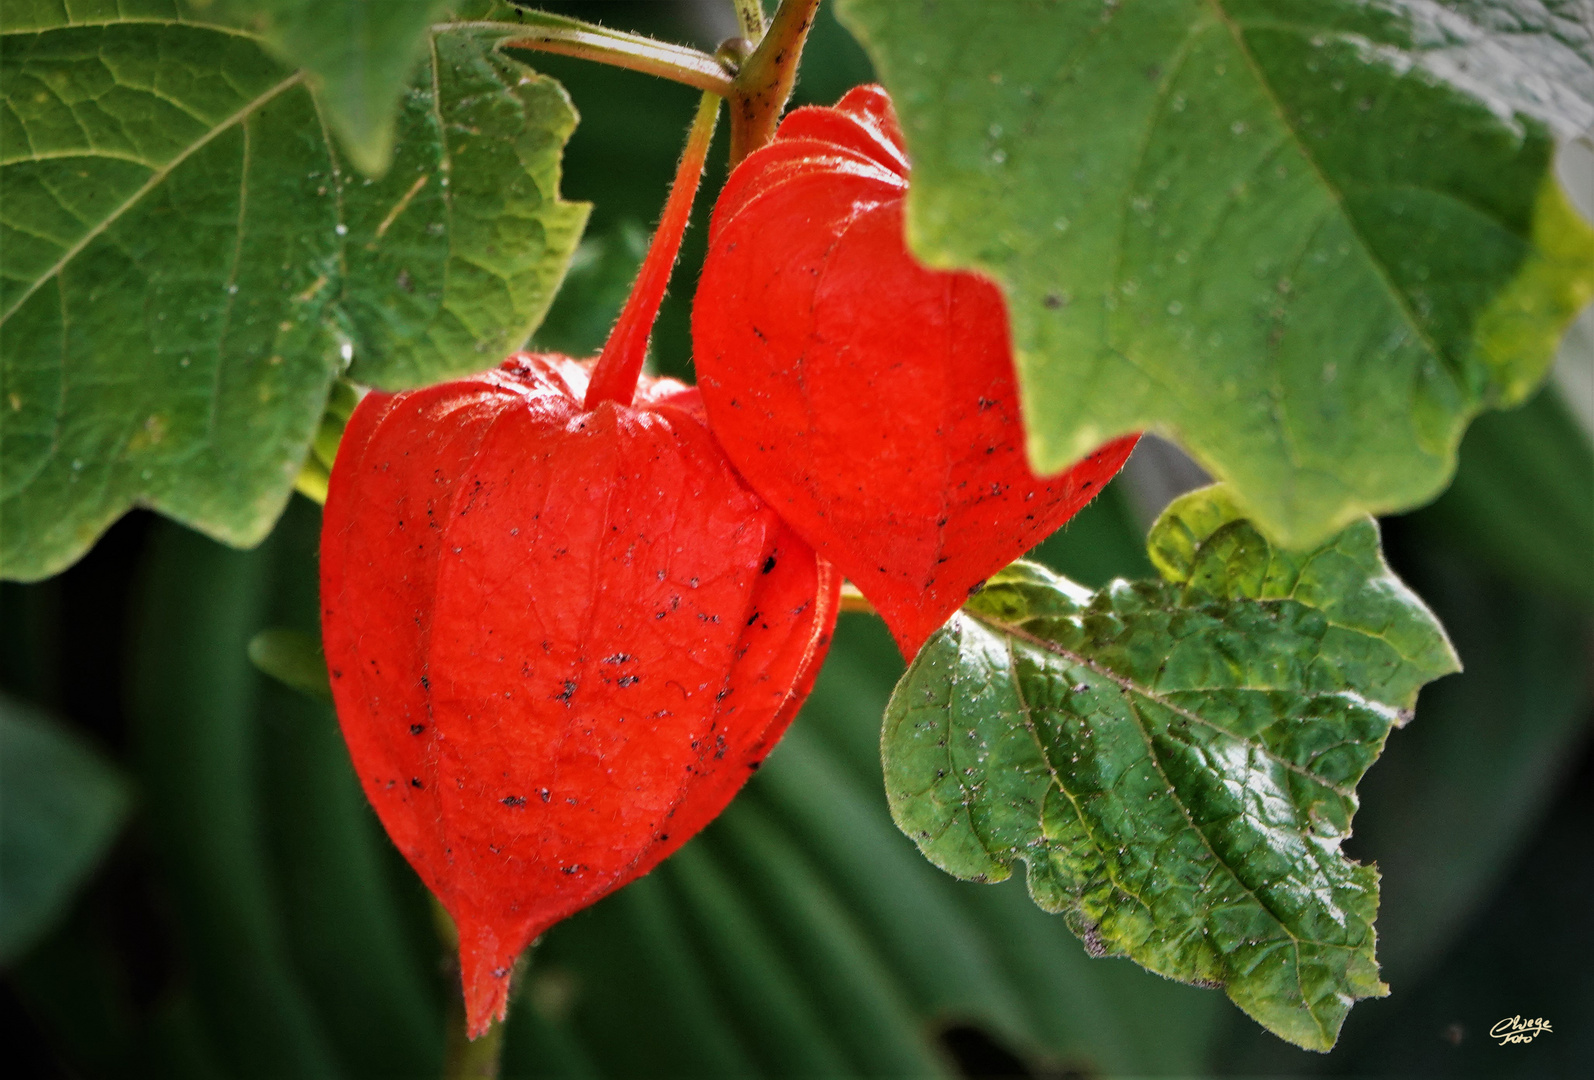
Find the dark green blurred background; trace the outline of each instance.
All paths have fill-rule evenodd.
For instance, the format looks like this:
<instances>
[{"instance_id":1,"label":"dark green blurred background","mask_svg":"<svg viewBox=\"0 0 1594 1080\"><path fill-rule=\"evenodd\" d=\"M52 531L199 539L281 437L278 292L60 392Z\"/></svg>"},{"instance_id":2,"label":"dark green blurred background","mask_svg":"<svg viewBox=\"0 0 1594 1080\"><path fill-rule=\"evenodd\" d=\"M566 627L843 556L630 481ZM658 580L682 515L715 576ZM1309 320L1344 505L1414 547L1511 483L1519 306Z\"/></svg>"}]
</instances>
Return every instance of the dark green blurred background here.
<instances>
[{"instance_id":1,"label":"dark green blurred background","mask_svg":"<svg viewBox=\"0 0 1594 1080\"><path fill-rule=\"evenodd\" d=\"M1307 1055L1262 1032L1217 993L1172 984L1120 960L1091 960L1061 922L1030 905L1020 881L990 887L954 881L928 865L888 819L878 763L879 716L902 663L876 620L846 615L812 700L768 765L722 818L652 875L553 929L535 954L510 1016L505 1076L793 1076L1580 1075L1594 1059L1594 774L1590 673L1594 650L1594 464L1588 435L1552 389L1521 410L1484 417L1467 437L1455 486L1432 507L1384 523L1389 560L1447 625L1468 670L1432 686L1367 779L1350 853L1383 869L1380 953L1391 997L1357 1005L1333 1054ZM31 922L3 913L2 1065L9 1076L422 1077L440 1074L446 977L423 889L383 836L353 780L331 710L256 673L245 655L250 637L269 626L314 630L317 508L299 498L261 549L236 553L144 513L127 517L74 569L38 586L0 586L4 888L10 906L36 873L84 880L72 896L37 895ZM696 92L634 75L539 55L533 62L565 83L584 119L568 150L564 193L596 203L588 241L538 344L584 356L601 344L663 198ZM1086 584L1151 573L1141 545L1147 509L1178 473L1150 452L1037 556ZM707 48L730 32L721 6L656 2L544 5ZM827 103L870 74L867 60L824 7L804 64L798 100ZM660 369L688 375L690 272L702 260L702 219L724 173L720 152L654 340ZM1497 1047L1486 1032L1510 1015L1547 1018L1555 1029L1527 1046Z\"/></svg>"}]
</instances>

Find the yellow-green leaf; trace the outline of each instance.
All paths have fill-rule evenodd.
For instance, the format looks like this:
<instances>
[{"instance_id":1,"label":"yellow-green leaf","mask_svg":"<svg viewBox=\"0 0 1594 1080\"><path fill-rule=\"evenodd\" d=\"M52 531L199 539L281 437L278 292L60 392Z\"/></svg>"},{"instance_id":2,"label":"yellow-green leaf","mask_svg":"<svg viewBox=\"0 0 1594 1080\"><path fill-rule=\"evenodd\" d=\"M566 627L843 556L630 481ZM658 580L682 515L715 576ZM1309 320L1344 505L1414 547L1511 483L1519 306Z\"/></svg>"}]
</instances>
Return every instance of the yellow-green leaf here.
<instances>
[{"instance_id":1,"label":"yellow-green leaf","mask_svg":"<svg viewBox=\"0 0 1594 1080\"><path fill-rule=\"evenodd\" d=\"M932 265L977 269L999 281L1008 300L1032 462L1053 472L1119 433L1150 428L1177 439L1280 541L1310 547L1356 518L1426 503L1449 481L1463 428L1481 408L1521 401L1543 376L1566 325L1594 293L1594 233L1569 205L1552 169L1557 142L1594 125L1594 49L1587 20L1535 0L1127 0L1111 3L937 3L930 0L841 0L840 12L866 45L900 113L914 170L906 215L909 245Z\"/></svg>"}]
</instances>

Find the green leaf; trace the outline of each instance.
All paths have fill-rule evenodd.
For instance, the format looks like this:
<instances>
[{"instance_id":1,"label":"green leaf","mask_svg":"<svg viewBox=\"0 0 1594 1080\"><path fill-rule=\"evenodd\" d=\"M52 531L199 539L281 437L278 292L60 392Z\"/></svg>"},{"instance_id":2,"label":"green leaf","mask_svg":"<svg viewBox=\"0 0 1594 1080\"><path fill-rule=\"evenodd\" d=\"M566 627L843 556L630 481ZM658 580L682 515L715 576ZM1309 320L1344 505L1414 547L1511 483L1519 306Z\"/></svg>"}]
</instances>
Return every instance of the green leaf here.
<instances>
[{"instance_id":1,"label":"green leaf","mask_svg":"<svg viewBox=\"0 0 1594 1080\"><path fill-rule=\"evenodd\" d=\"M256 668L286 686L323 702L330 703L332 699L324 654L318 636L292 628L273 628L256 633L248 643L248 657Z\"/></svg>"},{"instance_id":2,"label":"green leaf","mask_svg":"<svg viewBox=\"0 0 1594 1080\"><path fill-rule=\"evenodd\" d=\"M117 835L130 805L128 786L123 776L96 751L52 719L9 698L0 695L0 964L14 960L57 920Z\"/></svg>"},{"instance_id":3,"label":"green leaf","mask_svg":"<svg viewBox=\"0 0 1594 1080\"><path fill-rule=\"evenodd\" d=\"M44 577L71 563L113 519L135 504L151 507L233 545L258 543L280 513L315 435L331 383L344 367L358 381L397 388L484 368L523 343L547 309L588 212L557 197L560 155L576 117L560 86L497 54L491 34L460 29L431 35L428 59L403 101L394 164L379 181L351 176L328 137L302 73L283 67L248 34L181 21L172 5L146 0L78 23L45 4L7 4L2 20L7 62L0 71L4 265L0 270L0 512L8 522L0 548L0 573L23 580Z\"/></svg>"},{"instance_id":4,"label":"green leaf","mask_svg":"<svg viewBox=\"0 0 1594 1080\"><path fill-rule=\"evenodd\" d=\"M355 169L378 176L391 164L395 132L395 115L406 87L427 50L427 31L434 20L452 6L448 0L221 0L219 10L251 27L276 57L306 71L329 124ZM189 0L190 6L206 14L212 0Z\"/></svg>"},{"instance_id":5,"label":"green leaf","mask_svg":"<svg viewBox=\"0 0 1594 1080\"><path fill-rule=\"evenodd\" d=\"M1115 582L1093 594L1035 564L1018 563L998 575L920 651L888 704L881 745L893 818L933 863L964 879L1003 880L1023 860L1032 897L1045 910L1060 912L1094 955L1124 955L1168 978L1220 987L1253 1018L1298 1046L1327 1050L1355 999L1385 994L1373 952L1378 875L1339 853L1357 804L1354 788L1425 683L1459 667L1437 621L1384 565L1371 519L1352 525L1315 552L1291 553L1270 546L1221 485L1177 499L1154 525L1148 545L1163 581Z\"/></svg>"},{"instance_id":6,"label":"green leaf","mask_svg":"<svg viewBox=\"0 0 1594 1080\"><path fill-rule=\"evenodd\" d=\"M1052 472L1117 434L1148 427L1174 438L1223 480L1272 537L1309 547L1363 514L1420 505L1445 486L1465 423L1483 407L1521 401L1544 374L1563 329L1594 292L1594 233L1569 205L1551 170L1556 141L1594 124L1594 62L1586 27L1538 2L1486 0L1443 6L1424 1L1132 0L1117 4L979 4L841 0L842 18L861 37L898 107L915 169L906 225L912 249L933 266L974 268L998 280L1007 295L1033 463Z\"/></svg>"}]
</instances>

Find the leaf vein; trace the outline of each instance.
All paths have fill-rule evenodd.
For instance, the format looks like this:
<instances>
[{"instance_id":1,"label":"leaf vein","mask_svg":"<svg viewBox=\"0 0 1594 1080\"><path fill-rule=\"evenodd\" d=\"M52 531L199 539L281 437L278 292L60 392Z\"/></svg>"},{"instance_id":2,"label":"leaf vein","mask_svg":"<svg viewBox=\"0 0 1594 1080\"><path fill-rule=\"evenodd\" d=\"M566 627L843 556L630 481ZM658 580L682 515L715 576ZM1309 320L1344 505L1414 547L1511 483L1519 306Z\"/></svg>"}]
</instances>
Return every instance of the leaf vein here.
<instances>
[{"instance_id":1,"label":"leaf vein","mask_svg":"<svg viewBox=\"0 0 1594 1080\"><path fill-rule=\"evenodd\" d=\"M1205 833L1195 822L1192 815L1164 770L1144 721L1131 693L1127 691L1124 696L1139 731L1146 743L1149 759L1166 785L1170 797L1214 859L1231 877L1278 926L1289 937L1294 957L1293 965L1300 1000L1326 1040L1330 1034L1314 1009L1312 1001L1305 990L1301 948L1303 943L1325 948L1335 947L1330 943L1301 938L1292 931L1278 912L1239 876L1212 844ZM1320 872L1322 868L1320 860L1314 859ZM1246 785L1249 791L1249 772ZM1242 809L1240 816L1246 816Z\"/></svg>"},{"instance_id":2,"label":"leaf vein","mask_svg":"<svg viewBox=\"0 0 1594 1080\"><path fill-rule=\"evenodd\" d=\"M206 422L207 441L214 438L217 419L220 413L222 372L227 356L226 340L231 328L231 321L236 302L238 272L241 265L248 210L248 186L252 155L252 129L248 118L240 126L243 137L238 196L238 208L233 251L225 288L224 308L219 328L216 362L213 367Z\"/></svg>"},{"instance_id":3,"label":"leaf vein","mask_svg":"<svg viewBox=\"0 0 1594 1080\"><path fill-rule=\"evenodd\" d=\"M303 72L297 72L268 89L193 142L164 166L157 170L133 193L65 251L58 260L35 280L0 316L0 325L4 324L44 283L59 274L67 264L157 187L177 168L222 133L245 120L250 115L281 94L303 82Z\"/></svg>"},{"instance_id":4,"label":"leaf vein","mask_svg":"<svg viewBox=\"0 0 1594 1080\"><path fill-rule=\"evenodd\" d=\"M1024 628L1020 625L1001 622L983 615L968 613L998 630L1023 640L1045 651L1086 667L1112 681L1125 692L1141 695L1187 720L1243 741L1243 737L1169 700L1160 693L1143 687L1094 660ZM1281 767L1298 773L1345 797L1352 797L1353 793L1343 789L1264 748L1265 753ZM1235 691L1274 692L1280 688L1235 686L1221 689ZM1212 693L1215 687L1189 691ZM1347 693L1342 696L1358 697Z\"/></svg>"},{"instance_id":5,"label":"leaf vein","mask_svg":"<svg viewBox=\"0 0 1594 1080\"><path fill-rule=\"evenodd\" d=\"M1051 778L1053 787L1068 799L1081 826L1094 848L1104 873L1117 889L1133 899L1149 912L1154 909L1139 893L1120 880L1107 853L1106 845L1097 836L1076 797L1064 784L1034 721L1032 708L1024 695L1016 664L1016 657L1010 640L1005 645L1008 670L1021 710L1024 725L1034 741ZM1040 828L1044 833L1044 823L1040 822ZM1046 813L1042 806L1042 817Z\"/></svg>"}]
</instances>

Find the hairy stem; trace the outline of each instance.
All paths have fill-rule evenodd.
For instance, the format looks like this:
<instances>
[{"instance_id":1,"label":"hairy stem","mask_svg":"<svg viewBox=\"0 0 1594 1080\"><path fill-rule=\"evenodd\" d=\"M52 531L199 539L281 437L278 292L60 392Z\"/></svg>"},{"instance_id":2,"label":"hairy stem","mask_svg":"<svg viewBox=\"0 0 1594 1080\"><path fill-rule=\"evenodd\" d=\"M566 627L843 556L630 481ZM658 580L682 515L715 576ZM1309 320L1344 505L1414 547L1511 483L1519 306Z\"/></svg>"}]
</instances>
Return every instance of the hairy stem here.
<instances>
[{"instance_id":1,"label":"hairy stem","mask_svg":"<svg viewBox=\"0 0 1594 1080\"><path fill-rule=\"evenodd\" d=\"M594 369L583 406L590 411L606 399L627 405L632 401L645 356L648 339L667 284L691 210L718 115L719 97L707 92L701 100L659 224L626 303Z\"/></svg>"},{"instance_id":2,"label":"hairy stem","mask_svg":"<svg viewBox=\"0 0 1594 1080\"><path fill-rule=\"evenodd\" d=\"M820 0L783 0L767 31L754 52L740 68L734 81L730 160L733 167L747 155L770 141L794 84L801 53Z\"/></svg>"},{"instance_id":3,"label":"hairy stem","mask_svg":"<svg viewBox=\"0 0 1594 1080\"><path fill-rule=\"evenodd\" d=\"M733 92L733 83L716 58L694 49L543 12L524 11L524 22L464 22L451 25L451 29L474 29L503 33L503 46L555 53L595 61L669 79L725 98Z\"/></svg>"}]
</instances>

